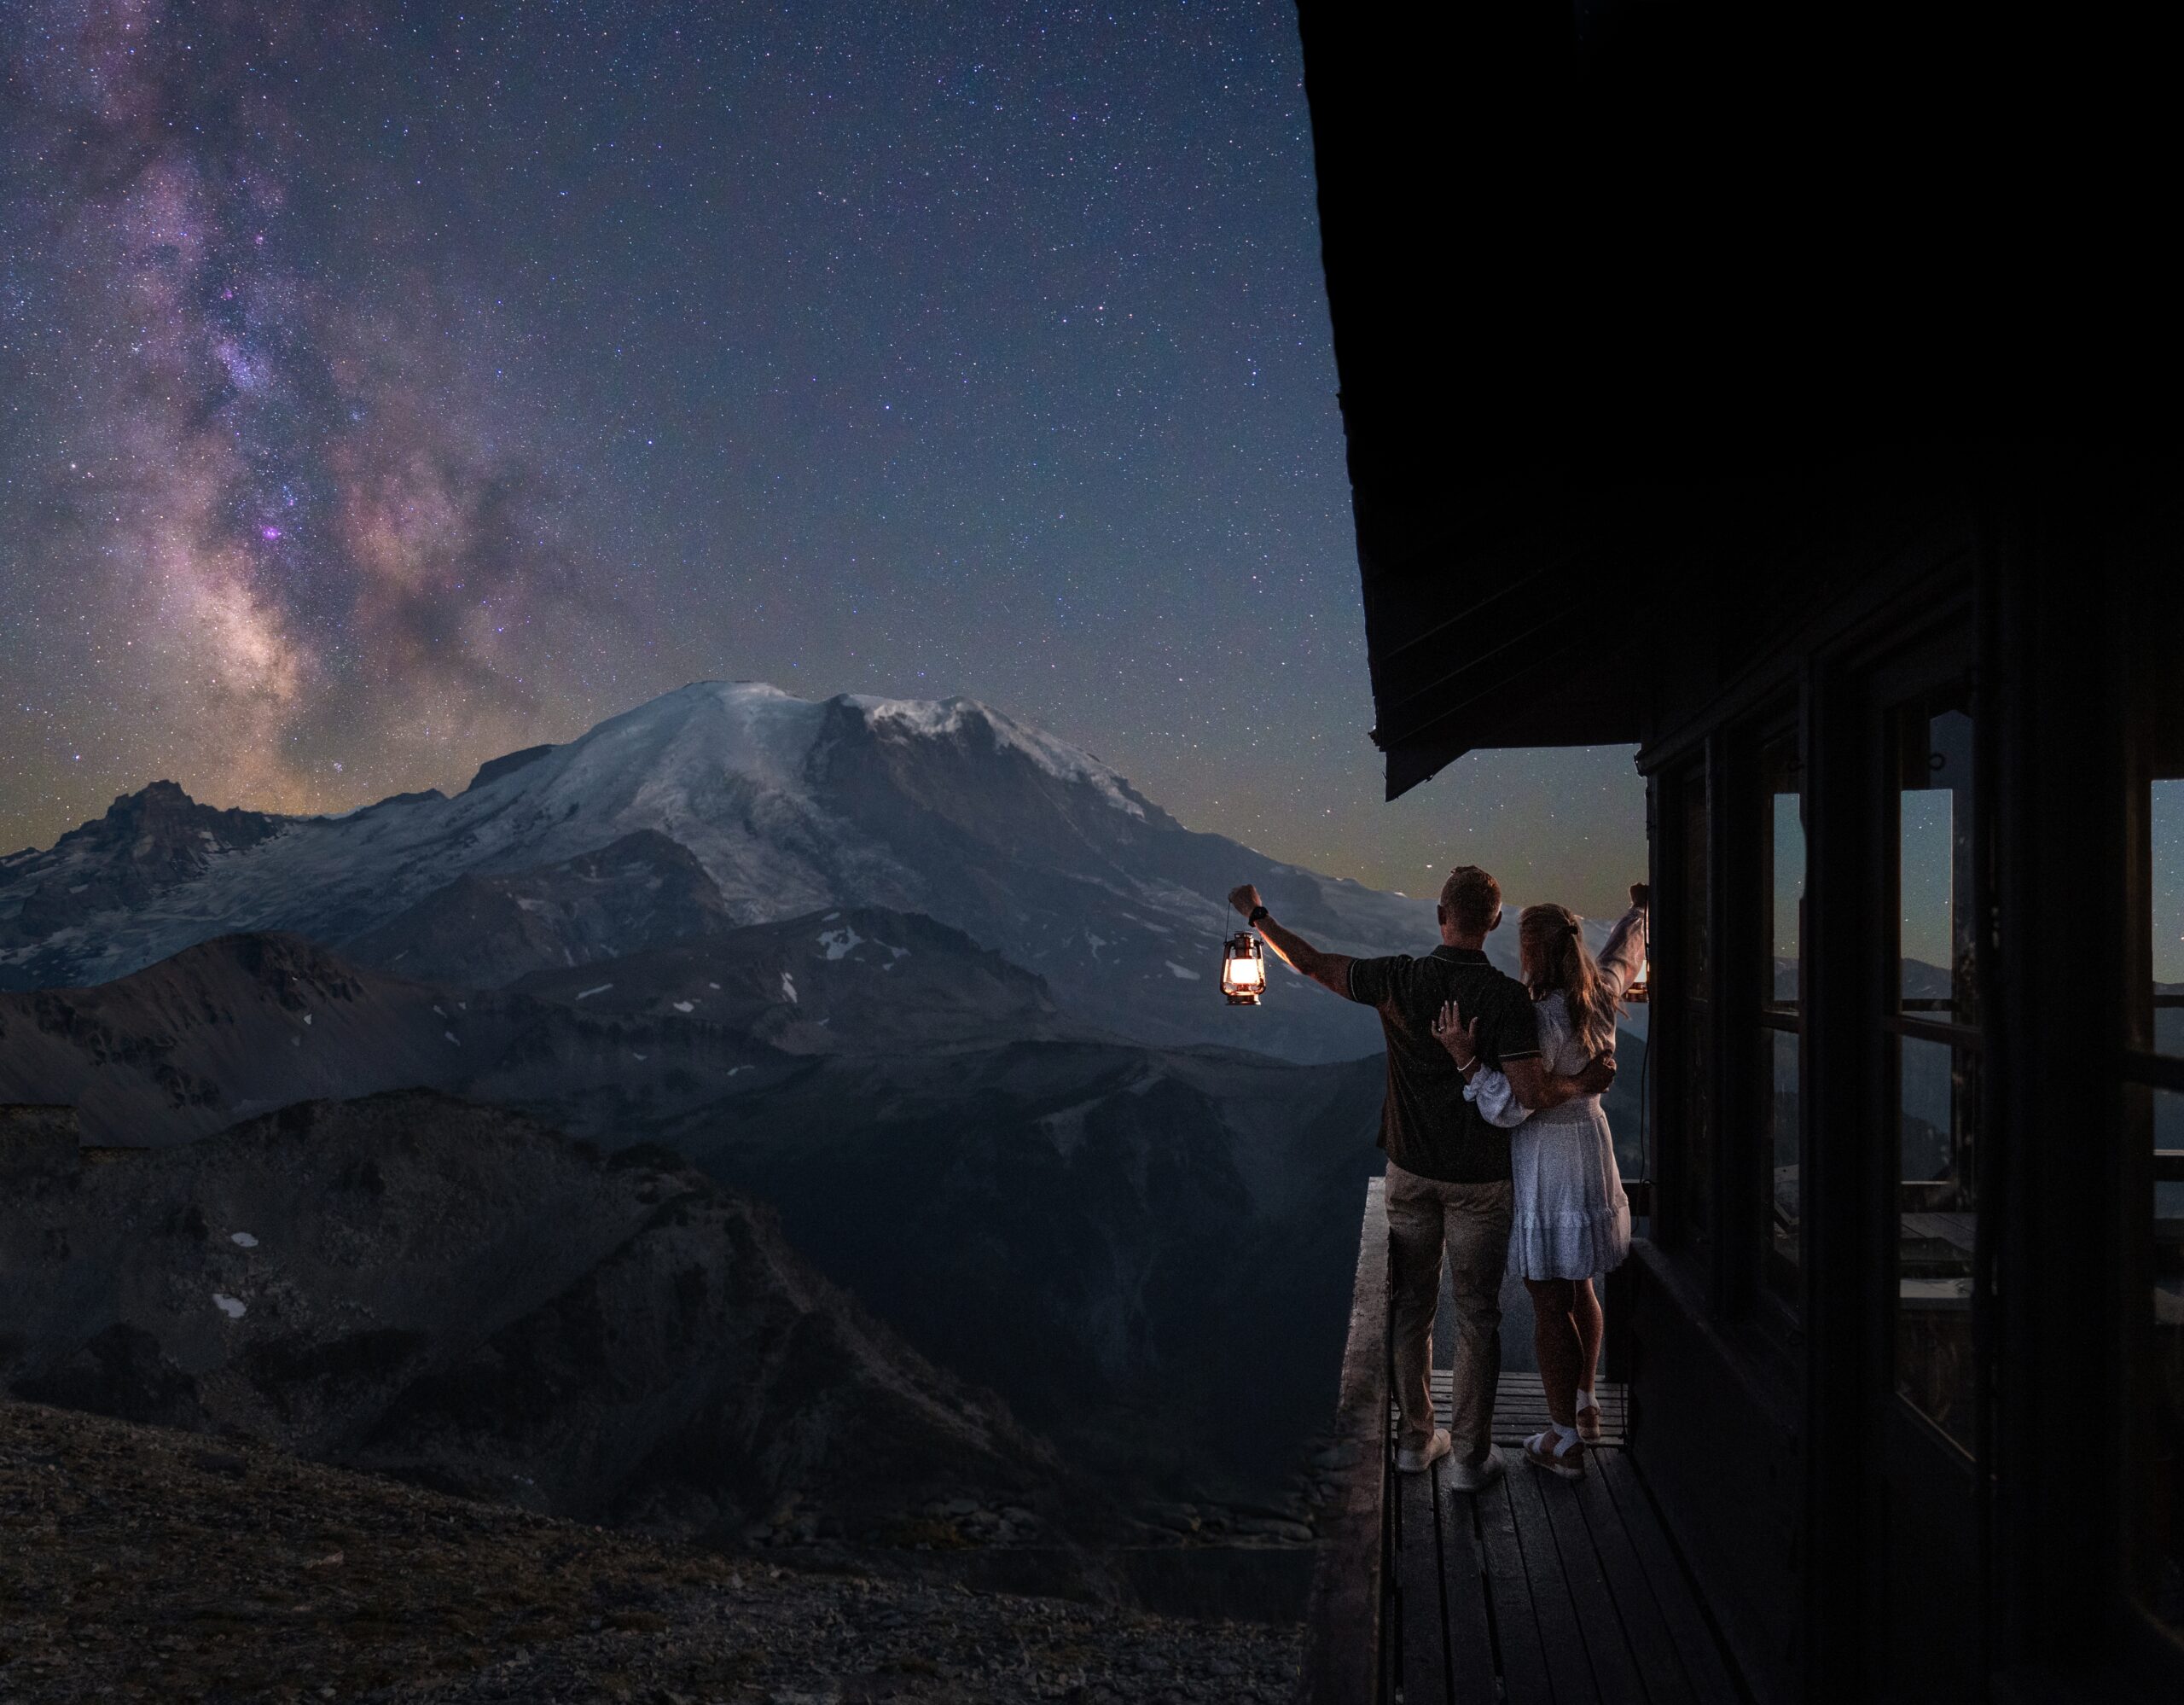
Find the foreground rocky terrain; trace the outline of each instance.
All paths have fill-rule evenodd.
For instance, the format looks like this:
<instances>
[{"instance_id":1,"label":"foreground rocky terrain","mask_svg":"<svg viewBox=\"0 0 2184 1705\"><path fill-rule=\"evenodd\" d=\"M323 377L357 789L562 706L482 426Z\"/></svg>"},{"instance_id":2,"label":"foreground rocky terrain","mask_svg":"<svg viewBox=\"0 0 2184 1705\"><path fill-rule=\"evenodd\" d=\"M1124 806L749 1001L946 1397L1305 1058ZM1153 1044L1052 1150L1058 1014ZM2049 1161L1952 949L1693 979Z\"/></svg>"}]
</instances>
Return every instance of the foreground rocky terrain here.
<instances>
[{"instance_id":1,"label":"foreground rocky terrain","mask_svg":"<svg viewBox=\"0 0 2184 1705\"><path fill-rule=\"evenodd\" d=\"M1166 1620L1060 1600L1008 1597L852 1572L808 1574L323 1468L267 1450L0 1399L0 1701L61 1705L116 1699L229 1704L346 1701L403 1705L845 1705L862 1701L1265 1702L1287 1698L1300 1656L1294 1627Z\"/></svg>"}]
</instances>

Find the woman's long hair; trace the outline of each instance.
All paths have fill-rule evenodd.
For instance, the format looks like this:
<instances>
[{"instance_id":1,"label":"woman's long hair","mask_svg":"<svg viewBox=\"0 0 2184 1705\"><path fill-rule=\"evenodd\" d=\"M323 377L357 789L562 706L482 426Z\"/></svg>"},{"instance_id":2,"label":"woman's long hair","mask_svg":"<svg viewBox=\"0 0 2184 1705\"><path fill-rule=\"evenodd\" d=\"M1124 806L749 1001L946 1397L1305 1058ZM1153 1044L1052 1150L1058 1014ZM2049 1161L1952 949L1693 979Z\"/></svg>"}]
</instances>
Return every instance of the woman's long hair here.
<instances>
[{"instance_id":1,"label":"woman's long hair","mask_svg":"<svg viewBox=\"0 0 2184 1705\"><path fill-rule=\"evenodd\" d=\"M1531 993L1536 1000L1556 990L1564 994L1574 1033L1595 1054L1612 1046L1619 1002L1608 988L1583 939L1580 919L1565 907L1549 904L1525 907L1519 918L1519 938Z\"/></svg>"}]
</instances>

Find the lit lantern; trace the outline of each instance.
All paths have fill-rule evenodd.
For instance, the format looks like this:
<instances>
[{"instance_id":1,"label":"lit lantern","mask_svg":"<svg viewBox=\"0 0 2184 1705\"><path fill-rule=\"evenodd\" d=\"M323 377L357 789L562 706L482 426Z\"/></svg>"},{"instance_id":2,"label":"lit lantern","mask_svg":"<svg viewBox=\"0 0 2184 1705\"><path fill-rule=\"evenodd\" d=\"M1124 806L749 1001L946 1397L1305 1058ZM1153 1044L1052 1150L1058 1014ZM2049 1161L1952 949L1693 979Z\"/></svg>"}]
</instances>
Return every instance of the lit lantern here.
<instances>
[{"instance_id":1,"label":"lit lantern","mask_svg":"<svg viewBox=\"0 0 2184 1705\"><path fill-rule=\"evenodd\" d=\"M1229 938L1224 946L1221 987L1228 1004L1260 1004L1265 986L1265 963L1262 944L1247 928Z\"/></svg>"},{"instance_id":2,"label":"lit lantern","mask_svg":"<svg viewBox=\"0 0 2184 1705\"><path fill-rule=\"evenodd\" d=\"M1633 981L1624 991L1622 998L1627 1002L1647 1003L1650 998L1650 958L1648 955L1641 963Z\"/></svg>"}]
</instances>

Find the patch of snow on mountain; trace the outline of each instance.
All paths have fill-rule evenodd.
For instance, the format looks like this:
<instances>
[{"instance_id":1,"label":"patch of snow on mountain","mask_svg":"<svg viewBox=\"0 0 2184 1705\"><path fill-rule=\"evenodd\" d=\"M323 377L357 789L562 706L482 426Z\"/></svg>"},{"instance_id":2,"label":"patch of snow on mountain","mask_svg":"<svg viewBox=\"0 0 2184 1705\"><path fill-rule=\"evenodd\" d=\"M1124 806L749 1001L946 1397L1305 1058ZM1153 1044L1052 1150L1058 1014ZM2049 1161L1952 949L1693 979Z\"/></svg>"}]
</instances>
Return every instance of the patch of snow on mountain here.
<instances>
[{"instance_id":1,"label":"patch of snow on mountain","mask_svg":"<svg viewBox=\"0 0 2184 1705\"><path fill-rule=\"evenodd\" d=\"M241 1300L219 1293L214 1293L212 1299L215 1305L231 1320L238 1320L243 1318L247 1312L247 1305Z\"/></svg>"},{"instance_id":2,"label":"patch of snow on mountain","mask_svg":"<svg viewBox=\"0 0 2184 1705\"><path fill-rule=\"evenodd\" d=\"M1048 1138L1059 1155L1066 1159L1083 1144L1087 1116L1100 1105L1103 1097L1095 1097L1045 1115L1036 1121L1037 1126Z\"/></svg>"},{"instance_id":3,"label":"patch of snow on mountain","mask_svg":"<svg viewBox=\"0 0 2184 1705\"><path fill-rule=\"evenodd\" d=\"M792 1004L799 1004L798 995L790 973L784 969L781 978L781 986L784 998Z\"/></svg>"},{"instance_id":4,"label":"patch of snow on mountain","mask_svg":"<svg viewBox=\"0 0 2184 1705\"><path fill-rule=\"evenodd\" d=\"M1199 973L1188 969L1171 961L1165 962L1170 973L1178 979L1195 981L1201 980Z\"/></svg>"},{"instance_id":5,"label":"patch of snow on mountain","mask_svg":"<svg viewBox=\"0 0 2184 1705\"><path fill-rule=\"evenodd\" d=\"M826 951L826 957L830 962L842 959L864 941L851 927L845 926L841 930L823 932L816 940Z\"/></svg>"},{"instance_id":6,"label":"patch of snow on mountain","mask_svg":"<svg viewBox=\"0 0 2184 1705\"><path fill-rule=\"evenodd\" d=\"M611 991L614 986L611 981L578 992L574 998L579 1001L588 998Z\"/></svg>"}]
</instances>

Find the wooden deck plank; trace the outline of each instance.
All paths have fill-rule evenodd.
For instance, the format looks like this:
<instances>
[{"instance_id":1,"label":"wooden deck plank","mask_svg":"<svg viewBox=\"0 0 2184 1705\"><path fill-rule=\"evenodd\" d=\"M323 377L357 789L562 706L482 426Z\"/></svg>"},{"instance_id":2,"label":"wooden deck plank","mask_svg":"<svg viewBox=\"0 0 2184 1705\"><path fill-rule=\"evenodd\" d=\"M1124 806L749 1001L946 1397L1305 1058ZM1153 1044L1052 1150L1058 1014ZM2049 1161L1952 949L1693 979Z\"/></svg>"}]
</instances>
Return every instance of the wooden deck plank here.
<instances>
[{"instance_id":1,"label":"wooden deck plank","mask_svg":"<svg viewBox=\"0 0 2184 1705\"><path fill-rule=\"evenodd\" d=\"M1557 1545L1579 1631L1583 1638L1600 1699L1611 1705L1646 1705L1647 1691L1635 1659L1632 1653L1582 1509L1577 1484L1528 1469L1535 1482Z\"/></svg>"},{"instance_id":2,"label":"wooden deck plank","mask_svg":"<svg viewBox=\"0 0 2184 1705\"><path fill-rule=\"evenodd\" d=\"M1519 1462L1513 1464L1506 1478L1540 1639L1557 1705L1598 1705L1602 1697L1595 1684L1575 1605L1536 1472Z\"/></svg>"},{"instance_id":3,"label":"wooden deck plank","mask_svg":"<svg viewBox=\"0 0 2184 1705\"><path fill-rule=\"evenodd\" d=\"M1577 1504L1583 1512L1612 1597L1651 1705L1693 1705L1696 1696L1683 1661L1606 1481L1606 1466L1596 1460L1586 1479L1577 1485Z\"/></svg>"},{"instance_id":4,"label":"wooden deck plank","mask_svg":"<svg viewBox=\"0 0 2184 1705\"><path fill-rule=\"evenodd\" d=\"M1485 1568L1501 1663L1505 1705L1554 1705L1554 1697L1515 1525L1507 1475L1474 1497L1457 1498L1458 1506L1467 1501L1472 1505Z\"/></svg>"},{"instance_id":5,"label":"wooden deck plank","mask_svg":"<svg viewBox=\"0 0 2184 1705\"><path fill-rule=\"evenodd\" d=\"M1439 1496L1445 1551L1443 1574L1447 1586L1447 1624L1449 1638L1449 1678L1455 1705L1494 1705L1498 1696L1493 1627L1487 1601L1489 1586L1484 1571L1472 1494L1457 1493L1443 1476Z\"/></svg>"},{"instance_id":6,"label":"wooden deck plank","mask_svg":"<svg viewBox=\"0 0 2184 1705\"><path fill-rule=\"evenodd\" d=\"M1731 1676L1714 1633L1693 1596L1692 1587L1630 1461L1620 1453L1604 1453L1597 1465L1679 1654L1694 1697L1703 1705L1740 1705L1742 1692Z\"/></svg>"},{"instance_id":7,"label":"wooden deck plank","mask_svg":"<svg viewBox=\"0 0 2184 1705\"><path fill-rule=\"evenodd\" d=\"M1549 1422L1543 1388L1536 1374L1504 1373L1498 1382L1493 1429L1496 1441L1506 1445L1520 1444L1525 1438L1544 1429ZM1629 1410L1627 1387L1602 1380L1596 1388L1602 1423L1601 1446L1614 1448L1627 1443ZM1438 1414L1444 1417L1450 1412L1451 1376L1443 1368L1430 1374L1430 1386Z\"/></svg>"},{"instance_id":8,"label":"wooden deck plank","mask_svg":"<svg viewBox=\"0 0 2184 1705\"><path fill-rule=\"evenodd\" d=\"M1443 1468L1430 1476L1403 1476L1396 1517L1401 1540L1393 1561L1401 1600L1397 1661L1407 1700L1422 1705L1740 1705L1742 1696L1714 1631L1621 1441L1628 1411L1628 1388L1603 1382L1600 1392L1607 1448L1590 1452L1589 1478L1573 1484L1537 1474L1505 1442L1509 1475L1481 1495L1455 1493ZM1546 1425L1544 1398L1536 1376L1509 1375L1497 1390L1496 1438ZM1434 1374L1436 1405L1446 1405L1446 1370Z\"/></svg>"},{"instance_id":9,"label":"wooden deck plank","mask_svg":"<svg viewBox=\"0 0 2184 1705\"><path fill-rule=\"evenodd\" d=\"M1400 1651L1405 1698L1409 1705L1445 1705L1450 1698L1448 1673L1449 1626L1442 1607L1447 1591L1436 1488L1442 1480L1442 1465L1437 1463L1428 1473L1398 1475L1397 1494L1402 1500L1401 1545L1396 1572L1401 1602Z\"/></svg>"}]
</instances>

